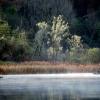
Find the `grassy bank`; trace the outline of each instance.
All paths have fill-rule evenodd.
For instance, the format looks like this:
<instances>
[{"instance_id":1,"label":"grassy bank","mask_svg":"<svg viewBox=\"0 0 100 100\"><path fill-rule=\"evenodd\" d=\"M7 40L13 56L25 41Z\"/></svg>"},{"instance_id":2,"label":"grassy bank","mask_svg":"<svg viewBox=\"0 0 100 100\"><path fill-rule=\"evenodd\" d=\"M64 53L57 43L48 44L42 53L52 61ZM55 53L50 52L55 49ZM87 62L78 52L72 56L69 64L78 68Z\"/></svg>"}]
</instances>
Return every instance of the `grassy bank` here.
<instances>
[{"instance_id":1,"label":"grassy bank","mask_svg":"<svg viewBox=\"0 0 100 100\"><path fill-rule=\"evenodd\" d=\"M100 71L100 64L82 64L84 65L80 64L76 64L62 63L56 62L56 63L41 61L43 62L37 61L33 61L31 62L14 63L10 63L0 64L0 74L27 74L42 73L61 73L65 72L63 73L70 72L88 72L99 73Z\"/></svg>"}]
</instances>

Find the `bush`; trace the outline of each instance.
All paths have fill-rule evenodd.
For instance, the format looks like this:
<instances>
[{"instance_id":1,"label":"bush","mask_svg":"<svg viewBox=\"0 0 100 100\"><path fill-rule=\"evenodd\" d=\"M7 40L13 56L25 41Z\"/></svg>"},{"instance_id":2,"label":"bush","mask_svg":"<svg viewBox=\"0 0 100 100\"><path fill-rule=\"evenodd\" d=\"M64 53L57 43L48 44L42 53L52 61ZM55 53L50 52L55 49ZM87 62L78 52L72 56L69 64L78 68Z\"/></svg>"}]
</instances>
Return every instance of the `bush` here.
<instances>
[{"instance_id":1,"label":"bush","mask_svg":"<svg viewBox=\"0 0 100 100\"><path fill-rule=\"evenodd\" d=\"M100 63L100 48L92 48L88 50L87 53L87 61L91 63Z\"/></svg>"},{"instance_id":2,"label":"bush","mask_svg":"<svg viewBox=\"0 0 100 100\"><path fill-rule=\"evenodd\" d=\"M100 63L100 48L96 48L84 49L77 49L73 48L68 52L66 54L66 59L68 62L75 63L81 63L86 64L89 63L87 64L92 63Z\"/></svg>"},{"instance_id":3,"label":"bush","mask_svg":"<svg viewBox=\"0 0 100 100\"><path fill-rule=\"evenodd\" d=\"M68 50L66 53L66 60L71 63L83 63L84 59L83 61L83 55L85 51L83 49L75 48L71 48L69 52Z\"/></svg>"},{"instance_id":4,"label":"bush","mask_svg":"<svg viewBox=\"0 0 100 100\"><path fill-rule=\"evenodd\" d=\"M28 40L26 36L26 33L24 32L17 32L11 29L11 28L8 24L7 22L1 20L0 23L0 60L5 60L3 61L7 60L11 60L18 61L22 60L29 59L29 58L32 53L32 49L30 45L29 44Z\"/></svg>"},{"instance_id":5,"label":"bush","mask_svg":"<svg viewBox=\"0 0 100 100\"><path fill-rule=\"evenodd\" d=\"M18 34L15 38L14 36L13 40L10 42L14 44L12 44L13 46L13 58L15 61L19 61L31 59L30 57L32 56L32 47L29 45L28 40L26 36L26 33L25 32L22 32L18 33Z\"/></svg>"}]
</instances>

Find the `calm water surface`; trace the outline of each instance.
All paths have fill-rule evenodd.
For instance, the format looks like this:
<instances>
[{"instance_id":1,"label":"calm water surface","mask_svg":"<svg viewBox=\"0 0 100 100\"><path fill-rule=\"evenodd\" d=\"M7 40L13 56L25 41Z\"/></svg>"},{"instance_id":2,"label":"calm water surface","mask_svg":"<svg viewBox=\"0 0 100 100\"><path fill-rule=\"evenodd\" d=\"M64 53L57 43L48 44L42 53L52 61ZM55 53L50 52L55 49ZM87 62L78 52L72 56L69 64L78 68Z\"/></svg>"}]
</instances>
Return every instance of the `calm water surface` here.
<instances>
[{"instance_id":1,"label":"calm water surface","mask_svg":"<svg viewBox=\"0 0 100 100\"><path fill-rule=\"evenodd\" d=\"M75 77L74 75L69 77L70 76L60 76L58 75L57 77L53 76L43 75L45 76L25 75L10 75L6 76L3 76L3 78L0 78L0 100L100 100L100 77L87 77L89 76L84 77L84 75L79 77L77 76Z\"/></svg>"}]
</instances>

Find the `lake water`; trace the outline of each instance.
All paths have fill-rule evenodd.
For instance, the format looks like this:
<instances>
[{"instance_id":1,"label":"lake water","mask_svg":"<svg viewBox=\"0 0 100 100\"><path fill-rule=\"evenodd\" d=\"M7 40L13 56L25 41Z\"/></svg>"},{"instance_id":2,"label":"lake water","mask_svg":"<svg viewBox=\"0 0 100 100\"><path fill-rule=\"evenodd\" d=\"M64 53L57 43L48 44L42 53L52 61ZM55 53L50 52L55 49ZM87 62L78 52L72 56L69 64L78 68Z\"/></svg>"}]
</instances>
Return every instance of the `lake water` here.
<instances>
[{"instance_id":1,"label":"lake water","mask_svg":"<svg viewBox=\"0 0 100 100\"><path fill-rule=\"evenodd\" d=\"M40 74L36 75L7 75L1 76L4 78L0 78L0 100L100 100L100 75L88 74L53 74L45 74L39 75Z\"/></svg>"}]
</instances>

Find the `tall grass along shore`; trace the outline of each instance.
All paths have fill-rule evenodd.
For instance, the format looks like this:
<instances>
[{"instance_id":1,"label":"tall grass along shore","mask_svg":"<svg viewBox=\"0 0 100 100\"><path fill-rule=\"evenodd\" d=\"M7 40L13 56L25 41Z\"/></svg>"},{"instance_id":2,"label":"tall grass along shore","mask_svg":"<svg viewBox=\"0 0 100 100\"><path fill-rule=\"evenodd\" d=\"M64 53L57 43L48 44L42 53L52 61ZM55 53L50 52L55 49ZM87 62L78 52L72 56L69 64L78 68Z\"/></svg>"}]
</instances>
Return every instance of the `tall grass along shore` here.
<instances>
[{"instance_id":1,"label":"tall grass along shore","mask_svg":"<svg viewBox=\"0 0 100 100\"><path fill-rule=\"evenodd\" d=\"M27 62L17 63L10 63L0 64L0 74L31 74L46 73L62 73L77 72L88 72L99 73L100 71L100 64L76 64L72 63L74 64L66 63L57 62L53 63L55 62L38 61L31 61L29 62L25 61Z\"/></svg>"}]
</instances>

